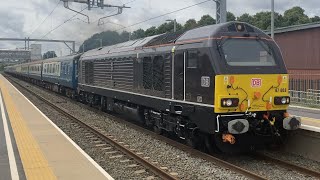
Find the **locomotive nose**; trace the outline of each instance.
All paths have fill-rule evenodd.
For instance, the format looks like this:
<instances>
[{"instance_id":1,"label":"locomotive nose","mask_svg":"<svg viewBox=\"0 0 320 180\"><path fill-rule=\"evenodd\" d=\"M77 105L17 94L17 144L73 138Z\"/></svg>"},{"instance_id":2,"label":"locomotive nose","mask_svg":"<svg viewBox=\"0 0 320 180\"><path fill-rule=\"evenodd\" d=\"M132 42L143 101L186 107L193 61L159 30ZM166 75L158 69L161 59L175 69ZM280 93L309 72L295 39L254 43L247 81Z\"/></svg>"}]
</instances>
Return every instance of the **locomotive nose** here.
<instances>
[{"instance_id":1,"label":"locomotive nose","mask_svg":"<svg viewBox=\"0 0 320 180\"><path fill-rule=\"evenodd\" d=\"M284 129L289 130L296 130L301 127L301 118L299 117L292 116L294 117L286 117L283 121L283 125Z\"/></svg>"}]
</instances>

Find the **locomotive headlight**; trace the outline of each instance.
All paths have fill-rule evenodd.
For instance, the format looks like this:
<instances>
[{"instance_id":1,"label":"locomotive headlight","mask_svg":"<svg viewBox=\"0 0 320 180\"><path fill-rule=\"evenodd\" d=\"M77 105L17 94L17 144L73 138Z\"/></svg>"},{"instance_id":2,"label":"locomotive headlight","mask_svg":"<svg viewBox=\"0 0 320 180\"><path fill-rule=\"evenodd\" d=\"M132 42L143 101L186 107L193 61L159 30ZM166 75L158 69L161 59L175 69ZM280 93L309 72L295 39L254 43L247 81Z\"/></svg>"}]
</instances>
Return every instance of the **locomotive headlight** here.
<instances>
[{"instance_id":1,"label":"locomotive headlight","mask_svg":"<svg viewBox=\"0 0 320 180\"><path fill-rule=\"evenodd\" d=\"M290 104L290 97L286 96L282 97L275 97L274 100L274 104L277 105L285 105Z\"/></svg>"},{"instance_id":2,"label":"locomotive headlight","mask_svg":"<svg viewBox=\"0 0 320 180\"><path fill-rule=\"evenodd\" d=\"M221 106L224 107L237 107L239 103L239 99L237 98L225 98L221 99Z\"/></svg>"},{"instance_id":3,"label":"locomotive headlight","mask_svg":"<svg viewBox=\"0 0 320 180\"><path fill-rule=\"evenodd\" d=\"M228 107L232 106L232 102L233 103L231 99L229 99L226 101L226 104Z\"/></svg>"}]
</instances>

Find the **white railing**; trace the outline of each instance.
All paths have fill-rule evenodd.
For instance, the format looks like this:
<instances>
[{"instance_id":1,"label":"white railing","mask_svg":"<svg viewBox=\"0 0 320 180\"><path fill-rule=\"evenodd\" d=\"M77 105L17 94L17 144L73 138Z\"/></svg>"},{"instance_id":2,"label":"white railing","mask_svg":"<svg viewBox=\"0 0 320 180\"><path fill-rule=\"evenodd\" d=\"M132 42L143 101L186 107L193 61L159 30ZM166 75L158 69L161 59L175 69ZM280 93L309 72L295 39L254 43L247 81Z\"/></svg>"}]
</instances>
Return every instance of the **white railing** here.
<instances>
[{"instance_id":1,"label":"white railing","mask_svg":"<svg viewBox=\"0 0 320 180\"><path fill-rule=\"evenodd\" d=\"M290 91L291 101L294 105L295 104L303 105L311 107L320 107L320 74L291 74L289 76L290 78L289 93Z\"/></svg>"}]
</instances>

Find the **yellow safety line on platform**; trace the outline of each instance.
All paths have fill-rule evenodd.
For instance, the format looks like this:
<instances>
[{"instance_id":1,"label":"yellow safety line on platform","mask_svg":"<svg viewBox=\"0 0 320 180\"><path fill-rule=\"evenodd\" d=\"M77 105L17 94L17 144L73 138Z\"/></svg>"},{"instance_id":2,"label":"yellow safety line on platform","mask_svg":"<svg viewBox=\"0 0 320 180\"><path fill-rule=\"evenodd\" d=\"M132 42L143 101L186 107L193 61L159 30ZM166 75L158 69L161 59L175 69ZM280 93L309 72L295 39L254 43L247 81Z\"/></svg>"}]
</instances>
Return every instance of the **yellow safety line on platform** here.
<instances>
[{"instance_id":1,"label":"yellow safety line on platform","mask_svg":"<svg viewBox=\"0 0 320 180\"><path fill-rule=\"evenodd\" d=\"M320 120L318 119L311 118L307 117L301 117L302 123L303 121L307 121L311 122L309 121L316 123L320 123Z\"/></svg>"},{"instance_id":2,"label":"yellow safety line on platform","mask_svg":"<svg viewBox=\"0 0 320 180\"><path fill-rule=\"evenodd\" d=\"M0 84L1 89L6 107L11 124L16 142L21 159L27 180L53 180L57 179L47 161L37 142L34 138L32 134L27 126L25 121L20 113L17 109L13 101L11 96L5 86L2 80Z\"/></svg>"}]
</instances>

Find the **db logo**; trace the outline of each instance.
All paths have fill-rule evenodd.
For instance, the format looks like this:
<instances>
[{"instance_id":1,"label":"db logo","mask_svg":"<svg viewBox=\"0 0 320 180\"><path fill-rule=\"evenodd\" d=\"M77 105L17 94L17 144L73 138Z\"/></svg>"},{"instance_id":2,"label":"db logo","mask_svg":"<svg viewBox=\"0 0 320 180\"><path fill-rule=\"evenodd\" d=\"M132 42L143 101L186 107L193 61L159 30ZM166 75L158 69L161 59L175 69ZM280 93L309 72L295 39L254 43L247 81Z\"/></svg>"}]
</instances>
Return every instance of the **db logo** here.
<instances>
[{"instance_id":1,"label":"db logo","mask_svg":"<svg viewBox=\"0 0 320 180\"><path fill-rule=\"evenodd\" d=\"M251 80L251 87L261 87L262 85L262 79L258 78L254 78L252 79Z\"/></svg>"}]
</instances>

